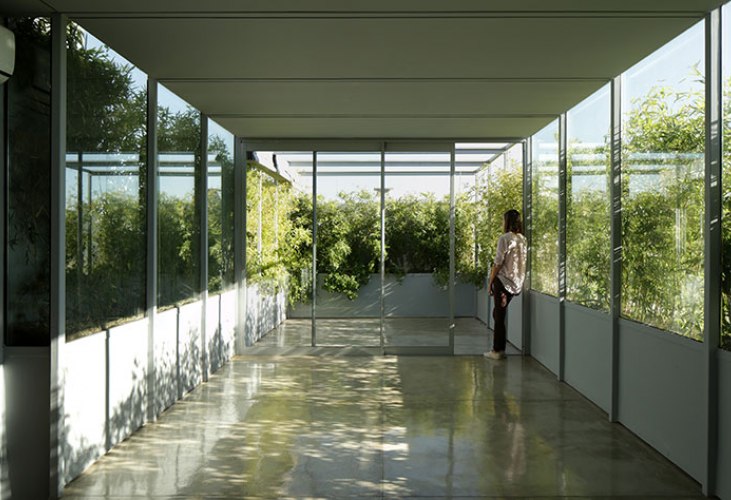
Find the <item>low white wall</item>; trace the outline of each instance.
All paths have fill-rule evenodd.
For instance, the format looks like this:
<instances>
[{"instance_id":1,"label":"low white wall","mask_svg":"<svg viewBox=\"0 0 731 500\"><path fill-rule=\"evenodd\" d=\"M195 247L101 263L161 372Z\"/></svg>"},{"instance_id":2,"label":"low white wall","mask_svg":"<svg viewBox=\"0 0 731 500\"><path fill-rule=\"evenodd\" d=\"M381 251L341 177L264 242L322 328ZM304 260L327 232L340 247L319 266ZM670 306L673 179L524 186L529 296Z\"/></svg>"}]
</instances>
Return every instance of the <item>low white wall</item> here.
<instances>
[{"instance_id":1,"label":"low white wall","mask_svg":"<svg viewBox=\"0 0 731 500\"><path fill-rule=\"evenodd\" d=\"M723 499L731 499L731 459L731 352L721 351L719 354L719 380L720 384L719 389L719 434L718 438L719 448L717 468L716 471L718 484L717 495Z\"/></svg>"},{"instance_id":2,"label":"low white wall","mask_svg":"<svg viewBox=\"0 0 731 500\"><path fill-rule=\"evenodd\" d=\"M130 435L146 421L148 398L152 395L153 413L157 416L203 380L203 363L209 366L209 374L218 369L233 356L236 319L236 289L206 298L205 324L202 300L158 312L154 319L154 340L152 350L155 387L148 387L148 322L146 318L67 343L64 347L62 375L64 383L63 468L64 483L68 483L112 447ZM251 306L247 312L248 338L257 339L284 320L285 298L281 291L275 296L262 295L257 287L251 287L247 294ZM206 332L207 358L203 359L203 326ZM28 382L21 384L28 389ZM48 390L47 378L44 387Z\"/></svg>"},{"instance_id":3,"label":"low white wall","mask_svg":"<svg viewBox=\"0 0 731 500\"><path fill-rule=\"evenodd\" d=\"M255 284L248 287L247 294L246 346L250 346L256 343L259 339L286 319L286 302L285 291L282 289L277 290Z\"/></svg>"},{"instance_id":4,"label":"low white wall","mask_svg":"<svg viewBox=\"0 0 731 500\"><path fill-rule=\"evenodd\" d=\"M705 426L704 369L704 346L700 343L627 320L620 320L619 357L619 421L698 481L703 481L704 475Z\"/></svg>"},{"instance_id":5,"label":"low white wall","mask_svg":"<svg viewBox=\"0 0 731 500\"><path fill-rule=\"evenodd\" d=\"M559 370L559 299L537 292L531 291L530 303L530 319L531 323L530 350L531 355L556 375Z\"/></svg>"},{"instance_id":6,"label":"low white wall","mask_svg":"<svg viewBox=\"0 0 731 500\"><path fill-rule=\"evenodd\" d=\"M384 286L385 316L390 317L445 317L449 315L449 302L447 288L435 284L432 274L417 273L419 274L408 274L402 278L387 274ZM380 317L380 275L374 273L366 285L360 288L357 299L350 300L343 294L327 292L320 285L317 297L317 317L324 318ZM477 315L477 288L471 284L458 283L455 290L455 317L473 317ZM298 304L287 312L288 318L311 318L311 304ZM322 283L323 276L319 275L318 280Z\"/></svg>"},{"instance_id":7,"label":"low white wall","mask_svg":"<svg viewBox=\"0 0 731 500\"><path fill-rule=\"evenodd\" d=\"M611 400L611 358L610 354L612 345L612 318L607 312L593 310L576 304L565 303L565 381L605 411L609 412Z\"/></svg>"}]
</instances>

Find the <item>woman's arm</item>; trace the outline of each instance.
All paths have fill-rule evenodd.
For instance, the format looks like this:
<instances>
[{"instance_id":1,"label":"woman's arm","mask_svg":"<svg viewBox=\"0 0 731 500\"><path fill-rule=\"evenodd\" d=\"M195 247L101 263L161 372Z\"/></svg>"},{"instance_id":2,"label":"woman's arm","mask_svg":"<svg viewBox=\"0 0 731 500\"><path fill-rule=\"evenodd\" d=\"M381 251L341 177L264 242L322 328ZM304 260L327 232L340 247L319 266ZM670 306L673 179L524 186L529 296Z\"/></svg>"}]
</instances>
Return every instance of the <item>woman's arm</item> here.
<instances>
[{"instance_id":1,"label":"woman's arm","mask_svg":"<svg viewBox=\"0 0 731 500\"><path fill-rule=\"evenodd\" d=\"M502 264L494 264L491 271L488 283L488 291L489 295L493 295L492 288L492 284L495 278L502 267Z\"/></svg>"}]
</instances>

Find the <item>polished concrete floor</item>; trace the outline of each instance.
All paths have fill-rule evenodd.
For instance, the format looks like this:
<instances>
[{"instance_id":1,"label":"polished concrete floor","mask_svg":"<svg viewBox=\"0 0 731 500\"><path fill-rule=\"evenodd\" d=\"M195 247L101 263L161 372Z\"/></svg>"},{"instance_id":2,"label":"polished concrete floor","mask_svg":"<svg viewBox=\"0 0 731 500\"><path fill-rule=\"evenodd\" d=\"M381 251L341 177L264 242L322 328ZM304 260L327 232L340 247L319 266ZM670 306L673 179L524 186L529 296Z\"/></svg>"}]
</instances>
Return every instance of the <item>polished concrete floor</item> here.
<instances>
[{"instance_id":1,"label":"polished concrete floor","mask_svg":"<svg viewBox=\"0 0 731 500\"><path fill-rule=\"evenodd\" d=\"M118 446L65 489L66 499L119 499L358 498L701 498L699 485L620 425L608 423L605 414L530 358L512 356L497 362L478 356L429 357L345 356L347 349L321 349L326 355L286 356L248 355L236 358L173 407Z\"/></svg>"},{"instance_id":2,"label":"polished concrete floor","mask_svg":"<svg viewBox=\"0 0 731 500\"><path fill-rule=\"evenodd\" d=\"M449 345L448 327L449 323L447 318L385 318L384 323L384 345L408 347L437 347ZM324 347L341 346L349 346L353 348L367 348L380 346L380 319L364 318L345 318L335 319L316 319L316 345ZM298 352L295 348L312 345L312 321L308 319L288 319L278 327L268 333L256 345L256 349L251 352L259 354L276 354ZM491 338L485 324L474 318L455 318L455 355L480 355L487 350ZM519 354L519 351L509 345L508 354Z\"/></svg>"}]
</instances>

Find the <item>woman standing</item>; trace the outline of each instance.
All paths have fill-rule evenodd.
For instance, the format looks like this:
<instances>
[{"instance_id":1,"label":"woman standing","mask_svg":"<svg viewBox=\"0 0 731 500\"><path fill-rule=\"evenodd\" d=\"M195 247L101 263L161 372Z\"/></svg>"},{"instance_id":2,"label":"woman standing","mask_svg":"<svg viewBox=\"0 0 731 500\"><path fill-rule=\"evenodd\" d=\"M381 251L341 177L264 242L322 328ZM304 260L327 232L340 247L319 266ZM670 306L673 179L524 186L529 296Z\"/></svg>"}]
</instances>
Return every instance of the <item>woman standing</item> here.
<instances>
[{"instance_id":1,"label":"woman standing","mask_svg":"<svg viewBox=\"0 0 731 500\"><path fill-rule=\"evenodd\" d=\"M522 290L525 276L527 248L520 215L517 210L512 209L505 212L503 219L503 234L498 238L495 260L490 275L488 286L489 294L493 296L494 302L493 316L494 320L494 333L492 350L485 353L486 357L497 360L505 358L506 340L506 328L505 321L508 305L514 296L519 294Z\"/></svg>"}]
</instances>

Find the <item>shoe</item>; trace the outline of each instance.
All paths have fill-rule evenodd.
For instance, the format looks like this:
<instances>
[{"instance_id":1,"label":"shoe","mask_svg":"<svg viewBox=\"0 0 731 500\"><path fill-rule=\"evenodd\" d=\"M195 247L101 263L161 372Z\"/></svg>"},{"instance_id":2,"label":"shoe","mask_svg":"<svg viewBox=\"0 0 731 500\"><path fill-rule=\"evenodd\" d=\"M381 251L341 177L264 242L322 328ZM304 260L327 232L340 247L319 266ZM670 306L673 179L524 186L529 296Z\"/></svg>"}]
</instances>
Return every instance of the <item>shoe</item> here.
<instances>
[{"instance_id":1,"label":"shoe","mask_svg":"<svg viewBox=\"0 0 731 500\"><path fill-rule=\"evenodd\" d=\"M492 351L491 349L491 351L484 353L484 356L491 359L496 360L506 359L505 358L506 356L504 351Z\"/></svg>"}]
</instances>

